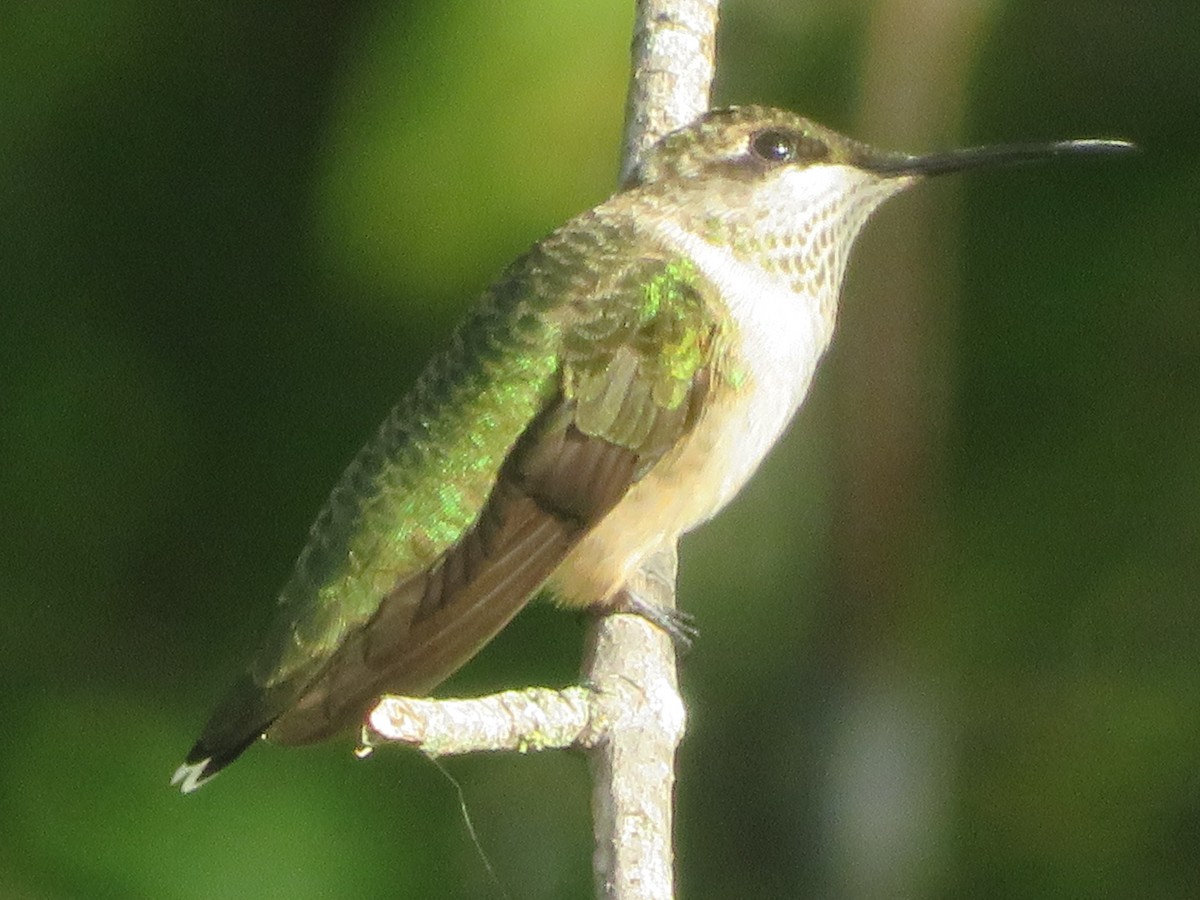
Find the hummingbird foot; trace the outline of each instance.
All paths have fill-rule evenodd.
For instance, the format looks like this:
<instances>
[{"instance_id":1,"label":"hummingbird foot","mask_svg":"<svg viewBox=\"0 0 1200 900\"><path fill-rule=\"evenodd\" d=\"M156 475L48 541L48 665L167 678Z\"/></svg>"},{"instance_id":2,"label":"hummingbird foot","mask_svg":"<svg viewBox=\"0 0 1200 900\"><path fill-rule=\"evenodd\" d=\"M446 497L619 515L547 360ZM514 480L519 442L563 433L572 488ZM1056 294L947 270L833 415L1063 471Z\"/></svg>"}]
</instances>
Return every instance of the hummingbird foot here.
<instances>
[{"instance_id":1,"label":"hummingbird foot","mask_svg":"<svg viewBox=\"0 0 1200 900\"><path fill-rule=\"evenodd\" d=\"M658 605L646 601L636 593L627 589L620 592L614 605L609 607L604 611L631 614L641 617L664 632L670 637L678 652L685 653L691 649L699 633L694 616L677 608Z\"/></svg>"}]
</instances>

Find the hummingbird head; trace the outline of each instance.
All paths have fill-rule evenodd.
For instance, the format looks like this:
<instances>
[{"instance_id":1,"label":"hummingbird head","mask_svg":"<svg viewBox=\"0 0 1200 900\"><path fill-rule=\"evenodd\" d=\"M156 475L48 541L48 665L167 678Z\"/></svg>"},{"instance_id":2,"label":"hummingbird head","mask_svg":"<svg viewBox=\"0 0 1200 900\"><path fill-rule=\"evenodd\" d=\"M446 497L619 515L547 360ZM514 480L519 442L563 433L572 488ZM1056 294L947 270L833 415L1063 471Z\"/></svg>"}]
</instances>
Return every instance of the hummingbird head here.
<instances>
[{"instance_id":1,"label":"hummingbird head","mask_svg":"<svg viewBox=\"0 0 1200 900\"><path fill-rule=\"evenodd\" d=\"M711 110L687 125L665 136L646 152L624 187L634 187L662 181L720 175L747 180L766 178L783 171L835 166L855 168L884 180L900 179L907 185L924 176L933 176L973 169L1023 164L1071 155L1127 153L1136 150L1136 146L1123 140L1087 139L1043 143L1009 144L957 149L920 156L876 149L793 113L761 106L742 106Z\"/></svg>"},{"instance_id":2,"label":"hummingbird head","mask_svg":"<svg viewBox=\"0 0 1200 900\"><path fill-rule=\"evenodd\" d=\"M648 150L623 187L644 192L658 207L711 244L727 246L739 257L792 280L794 289L836 298L850 246L870 215L889 197L927 177L980 168L1020 164L1070 155L1125 153L1135 149L1131 143L1111 140L1077 140L1035 144L996 145L917 155L878 150L790 112L757 106L715 109L665 137Z\"/></svg>"}]
</instances>

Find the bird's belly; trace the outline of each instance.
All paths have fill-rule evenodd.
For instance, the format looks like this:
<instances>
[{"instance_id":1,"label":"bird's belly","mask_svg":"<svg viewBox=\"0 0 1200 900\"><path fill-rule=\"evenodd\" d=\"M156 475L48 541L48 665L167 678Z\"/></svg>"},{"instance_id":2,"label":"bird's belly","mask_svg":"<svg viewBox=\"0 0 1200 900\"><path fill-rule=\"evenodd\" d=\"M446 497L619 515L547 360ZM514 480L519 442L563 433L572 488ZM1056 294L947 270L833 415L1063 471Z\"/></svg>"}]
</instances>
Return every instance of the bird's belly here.
<instances>
[{"instance_id":1,"label":"bird's belly","mask_svg":"<svg viewBox=\"0 0 1200 900\"><path fill-rule=\"evenodd\" d=\"M646 553L705 522L726 505L747 481L790 420L797 406L790 391L771 396L762 392L746 391L713 403L680 446L665 456L572 551L549 581L558 601L566 605L604 605L626 583Z\"/></svg>"}]
</instances>

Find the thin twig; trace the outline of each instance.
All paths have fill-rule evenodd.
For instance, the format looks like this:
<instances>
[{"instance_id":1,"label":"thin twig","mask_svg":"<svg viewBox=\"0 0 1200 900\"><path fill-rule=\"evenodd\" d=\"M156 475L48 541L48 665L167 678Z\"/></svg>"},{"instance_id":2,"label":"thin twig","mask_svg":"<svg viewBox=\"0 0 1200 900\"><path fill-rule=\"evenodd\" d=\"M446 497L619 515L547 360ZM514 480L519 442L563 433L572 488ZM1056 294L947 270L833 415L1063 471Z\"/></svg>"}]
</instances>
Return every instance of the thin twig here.
<instances>
[{"instance_id":1,"label":"thin twig","mask_svg":"<svg viewBox=\"0 0 1200 900\"><path fill-rule=\"evenodd\" d=\"M678 691L673 647L667 635L638 616L617 613L598 620L590 630L584 674L600 695L610 700L604 739L590 754L594 840L593 867L597 897L609 900L667 900L674 896L673 857L674 754L684 732L684 707ZM645 560L636 589L641 599L659 606L673 606L676 568L676 547L667 545Z\"/></svg>"}]
</instances>

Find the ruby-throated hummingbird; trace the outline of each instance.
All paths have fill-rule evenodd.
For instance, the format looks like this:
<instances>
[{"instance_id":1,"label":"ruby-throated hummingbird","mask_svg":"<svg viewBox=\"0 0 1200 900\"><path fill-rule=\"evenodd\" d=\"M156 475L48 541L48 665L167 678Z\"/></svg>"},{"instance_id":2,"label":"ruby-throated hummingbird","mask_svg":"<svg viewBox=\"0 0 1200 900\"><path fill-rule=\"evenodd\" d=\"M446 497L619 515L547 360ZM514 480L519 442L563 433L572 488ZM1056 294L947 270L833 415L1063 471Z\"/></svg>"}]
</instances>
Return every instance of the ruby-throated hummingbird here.
<instances>
[{"instance_id":1,"label":"ruby-throated hummingbird","mask_svg":"<svg viewBox=\"0 0 1200 900\"><path fill-rule=\"evenodd\" d=\"M839 291L851 245L871 213L886 199L926 176L1068 155L1124 152L1132 145L1111 139L977 148L921 156L878 151L788 112L755 106L712 111L652 146L618 194L556 230L509 266L348 468L313 526L258 655L210 718L172 783L189 793L221 770L262 734L283 744L312 743L358 723L384 691L412 695L428 692L472 657L544 586L565 606L611 606L645 555L714 516L746 482L797 411L833 332Z\"/></svg>"}]
</instances>

